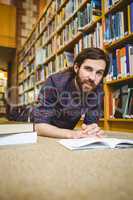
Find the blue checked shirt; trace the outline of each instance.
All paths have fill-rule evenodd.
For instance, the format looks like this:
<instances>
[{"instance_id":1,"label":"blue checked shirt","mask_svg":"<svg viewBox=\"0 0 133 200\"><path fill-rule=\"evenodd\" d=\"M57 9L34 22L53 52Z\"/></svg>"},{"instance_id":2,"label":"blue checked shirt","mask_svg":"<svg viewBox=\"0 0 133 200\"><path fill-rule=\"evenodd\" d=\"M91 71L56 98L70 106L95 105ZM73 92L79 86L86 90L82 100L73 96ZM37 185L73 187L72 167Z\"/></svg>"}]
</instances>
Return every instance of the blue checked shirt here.
<instances>
[{"instance_id":1,"label":"blue checked shirt","mask_svg":"<svg viewBox=\"0 0 133 200\"><path fill-rule=\"evenodd\" d=\"M101 84L93 91L88 95L84 94L80 94L82 93L76 89L74 77L71 71L67 70L68 71L59 72L48 77L48 78L42 86L38 98L38 102L34 109L34 122L37 123L46 123L57 126L57 127L69 129L73 129L82 116L84 116L84 123L89 124L93 123L97 123L99 119L102 115L102 111L101 106L102 105L103 93Z\"/></svg>"}]
</instances>

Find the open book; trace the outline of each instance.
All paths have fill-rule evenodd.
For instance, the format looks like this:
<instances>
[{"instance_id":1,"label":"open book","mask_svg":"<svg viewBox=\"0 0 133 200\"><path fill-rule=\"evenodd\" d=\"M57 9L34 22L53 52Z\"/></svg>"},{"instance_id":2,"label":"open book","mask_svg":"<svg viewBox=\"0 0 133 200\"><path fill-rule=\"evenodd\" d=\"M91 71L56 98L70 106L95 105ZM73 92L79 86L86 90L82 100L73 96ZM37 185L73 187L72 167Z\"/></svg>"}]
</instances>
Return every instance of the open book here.
<instances>
[{"instance_id":1,"label":"open book","mask_svg":"<svg viewBox=\"0 0 133 200\"><path fill-rule=\"evenodd\" d=\"M129 148L133 147L133 140L129 139L124 139L112 138L104 137L106 138L90 137L89 138L73 139L62 139L58 141L61 144L67 148L71 150L90 149L99 149L112 148L110 149L119 148L127 148L127 147Z\"/></svg>"},{"instance_id":2,"label":"open book","mask_svg":"<svg viewBox=\"0 0 133 200\"><path fill-rule=\"evenodd\" d=\"M7 145L19 144L23 144L36 143L37 141L37 133L33 131L33 124L12 124L8 125L6 124L4 125L0 125L0 146Z\"/></svg>"}]
</instances>

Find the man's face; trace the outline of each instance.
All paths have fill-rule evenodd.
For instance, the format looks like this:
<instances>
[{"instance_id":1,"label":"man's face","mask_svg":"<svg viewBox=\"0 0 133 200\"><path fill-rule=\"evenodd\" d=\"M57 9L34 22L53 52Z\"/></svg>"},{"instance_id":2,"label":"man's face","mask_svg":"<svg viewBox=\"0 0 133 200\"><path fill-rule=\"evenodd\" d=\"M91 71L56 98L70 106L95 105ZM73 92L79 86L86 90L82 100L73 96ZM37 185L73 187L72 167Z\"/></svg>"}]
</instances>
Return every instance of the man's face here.
<instances>
[{"instance_id":1,"label":"man's face","mask_svg":"<svg viewBox=\"0 0 133 200\"><path fill-rule=\"evenodd\" d=\"M99 84L103 77L106 65L105 61L101 59L97 60L90 59L86 59L81 65L79 68L77 65L74 65L74 69L76 73L76 82L78 86L82 92L90 92L94 89L95 89L98 84Z\"/></svg>"}]
</instances>

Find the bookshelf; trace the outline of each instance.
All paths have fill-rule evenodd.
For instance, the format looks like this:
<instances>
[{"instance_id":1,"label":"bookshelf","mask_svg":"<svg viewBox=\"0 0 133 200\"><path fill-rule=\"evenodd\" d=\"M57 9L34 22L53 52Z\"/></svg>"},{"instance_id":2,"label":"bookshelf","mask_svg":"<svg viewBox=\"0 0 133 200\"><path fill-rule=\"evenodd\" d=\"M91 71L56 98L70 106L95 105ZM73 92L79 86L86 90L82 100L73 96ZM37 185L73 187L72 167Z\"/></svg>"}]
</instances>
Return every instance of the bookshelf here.
<instances>
[{"instance_id":1,"label":"bookshelf","mask_svg":"<svg viewBox=\"0 0 133 200\"><path fill-rule=\"evenodd\" d=\"M68 66L67 60L65 56L65 51L75 56L84 48L92 46L103 48L107 52L108 52L111 59L109 74L104 80L104 118L100 119L100 125L106 130L112 130L133 132L133 128L132 125L133 119L121 118L117 118L110 116L110 110L112 99L109 98L116 90L128 85L130 89L133 82L133 76L132 65L128 63L128 68L126 64L127 51L132 50L133 36L133 17L131 13L133 6L132 0L114 0L110 1L106 0L101 0L101 6L97 5L94 0L79 0L77 1L68 0L50 1L44 10L26 41L23 47L18 54L18 80L19 94L18 105L27 105L36 103L37 96L41 86L49 75L63 69ZM117 64L120 64L119 69L117 69ZM131 63L131 53L129 60ZM115 66L113 69L114 63L115 59Z\"/></svg>"},{"instance_id":2,"label":"bookshelf","mask_svg":"<svg viewBox=\"0 0 133 200\"><path fill-rule=\"evenodd\" d=\"M0 117L2 117L6 115L6 107L5 96L7 84L7 72L3 70L0 70Z\"/></svg>"}]
</instances>

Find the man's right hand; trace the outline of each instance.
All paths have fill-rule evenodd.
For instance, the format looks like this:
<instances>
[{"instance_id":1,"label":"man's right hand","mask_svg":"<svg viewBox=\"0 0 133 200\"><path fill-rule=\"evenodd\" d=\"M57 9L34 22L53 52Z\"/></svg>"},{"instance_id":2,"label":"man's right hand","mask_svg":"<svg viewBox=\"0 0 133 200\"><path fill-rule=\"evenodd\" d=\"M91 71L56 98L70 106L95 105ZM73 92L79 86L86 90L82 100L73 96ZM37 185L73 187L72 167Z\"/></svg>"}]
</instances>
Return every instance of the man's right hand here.
<instances>
[{"instance_id":1,"label":"man's right hand","mask_svg":"<svg viewBox=\"0 0 133 200\"><path fill-rule=\"evenodd\" d=\"M74 131L74 132L71 136L70 138L75 139L90 137L102 137L104 133L103 129L102 131L101 128L96 124L94 123L90 125L83 124L81 127L81 130L78 130Z\"/></svg>"},{"instance_id":2,"label":"man's right hand","mask_svg":"<svg viewBox=\"0 0 133 200\"><path fill-rule=\"evenodd\" d=\"M81 128L82 128L82 134L87 134L87 135L92 137L95 136L93 137L98 136L100 137L104 135L104 131L95 123L89 125L83 124Z\"/></svg>"}]
</instances>

